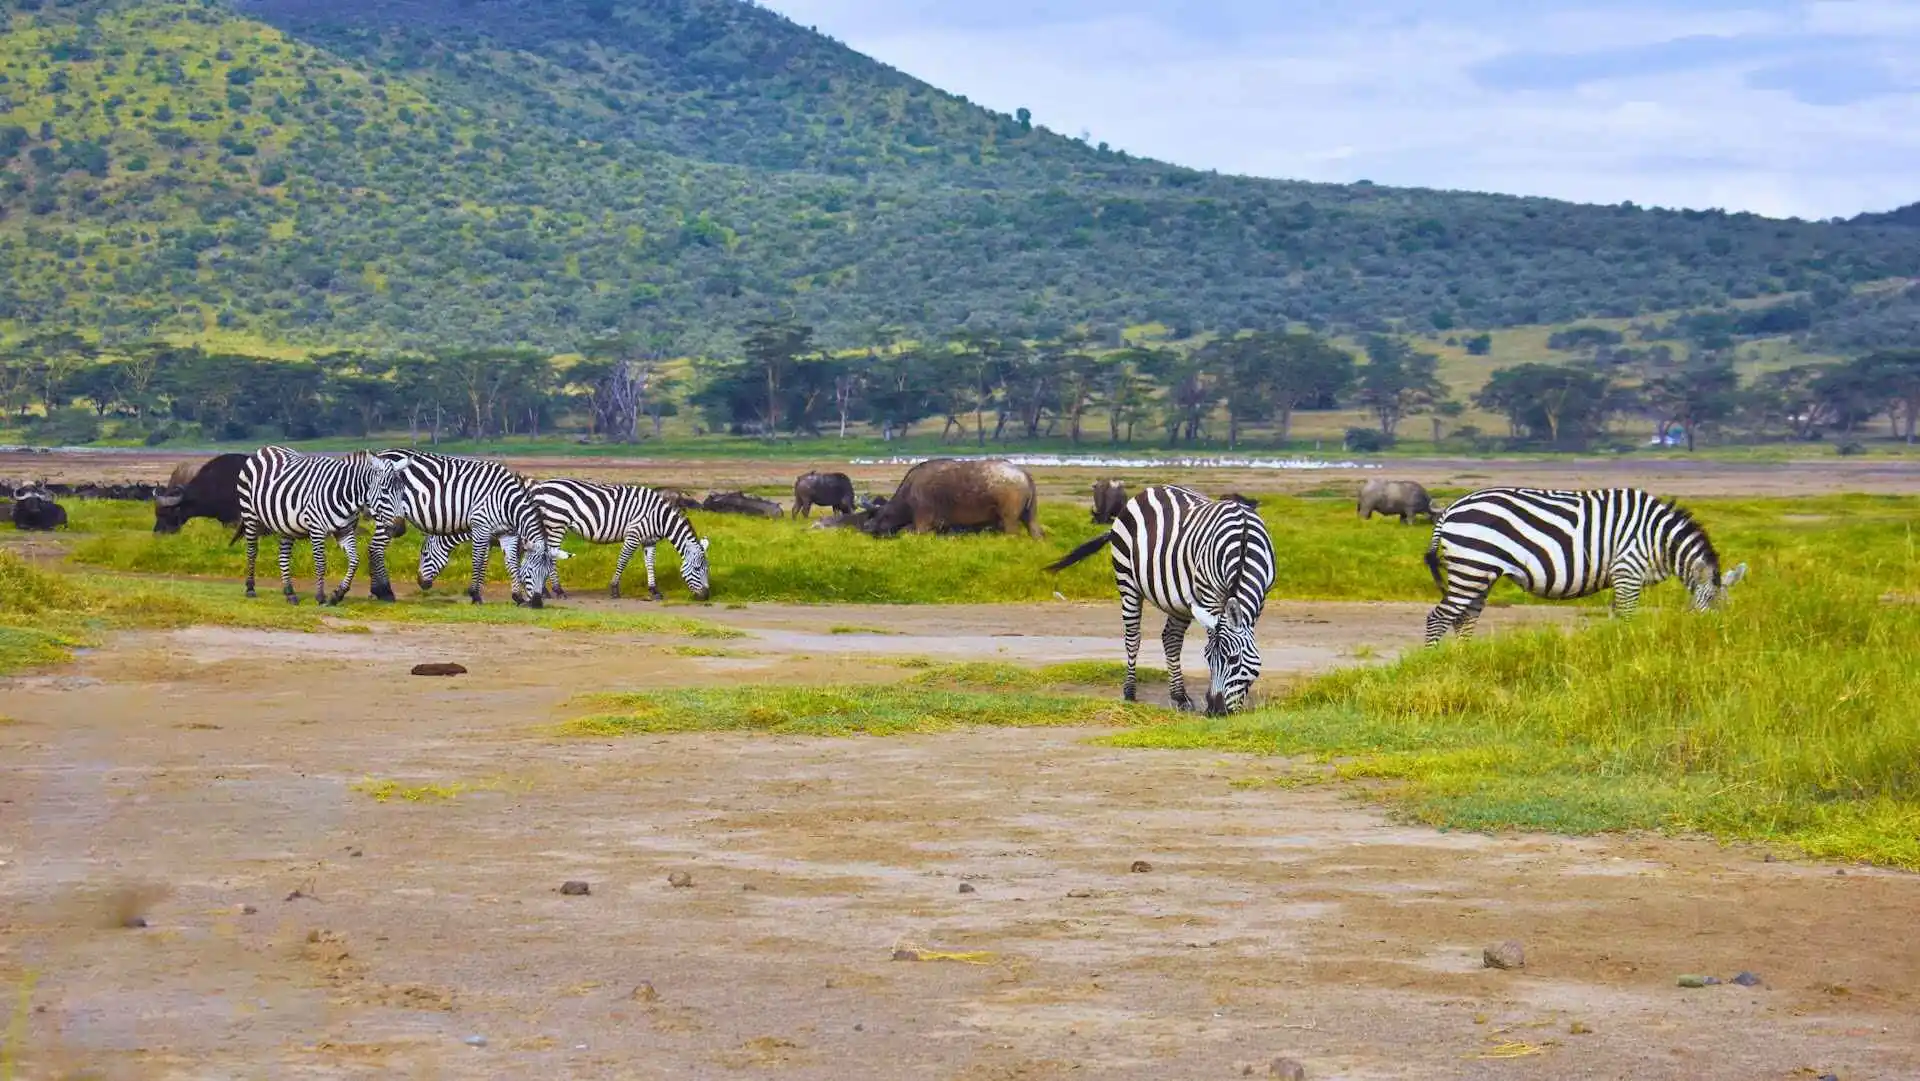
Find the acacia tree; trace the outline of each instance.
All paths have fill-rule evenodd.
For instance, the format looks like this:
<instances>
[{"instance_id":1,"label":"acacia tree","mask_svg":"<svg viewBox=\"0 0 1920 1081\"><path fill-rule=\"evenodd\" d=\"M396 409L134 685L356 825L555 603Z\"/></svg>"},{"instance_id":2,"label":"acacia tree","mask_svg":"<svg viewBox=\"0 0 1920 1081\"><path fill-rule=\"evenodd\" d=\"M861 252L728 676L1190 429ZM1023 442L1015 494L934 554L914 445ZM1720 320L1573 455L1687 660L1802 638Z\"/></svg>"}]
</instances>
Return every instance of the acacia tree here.
<instances>
[{"instance_id":1,"label":"acacia tree","mask_svg":"<svg viewBox=\"0 0 1920 1081\"><path fill-rule=\"evenodd\" d=\"M1366 343L1368 362L1359 369L1359 399L1362 405L1376 416L1381 431L1390 438L1394 436L1399 423L1407 415L1422 412L1450 396L1437 374L1438 356L1416 351L1402 341L1375 334Z\"/></svg>"},{"instance_id":2,"label":"acacia tree","mask_svg":"<svg viewBox=\"0 0 1920 1081\"><path fill-rule=\"evenodd\" d=\"M1732 415L1738 407L1739 379L1732 366L1723 360L1711 359L1706 362L1690 365L1673 374L1657 378L1646 385L1643 392L1647 401L1660 415L1662 433L1673 422L1681 425L1689 453L1695 449L1697 433L1702 426L1716 424Z\"/></svg>"},{"instance_id":3,"label":"acacia tree","mask_svg":"<svg viewBox=\"0 0 1920 1081\"><path fill-rule=\"evenodd\" d=\"M782 384L799 358L812 350L813 328L787 318L751 320L747 323L742 344L748 363L760 376L764 387L763 412L766 433L770 439L778 433L781 415Z\"/></svg>"},{"instance_id":4,"label":"acacia tree","mask_svg":"<svg viewBox=\"0 0 1920 1081\"><path fill-rule=\"evenodd\" d=\"M1580 448L1603 430L1611 391L1610 381L1604 374L1574 366L1528 363L1496 370L1473 399L1480 407L1506 415L1512 434L1546 442L1555 447Z\"/></svg>"},{"instance_id":5,"label":"acacia tree","mask_svg":"<svg viewBox=\"0 0 1920 1081\"><path fill-rule=\"evenodd\" d=\"M1268 368L1268 392L1271 397L1271 410L1278 423L1277 440L1283 444L1289 440L1293 413L1317 402L1332 400L1346 393L1355 379L1355 365L1352 355L1310 332L1260 335L1261 350Z\"/></svg>"}]
</instances>

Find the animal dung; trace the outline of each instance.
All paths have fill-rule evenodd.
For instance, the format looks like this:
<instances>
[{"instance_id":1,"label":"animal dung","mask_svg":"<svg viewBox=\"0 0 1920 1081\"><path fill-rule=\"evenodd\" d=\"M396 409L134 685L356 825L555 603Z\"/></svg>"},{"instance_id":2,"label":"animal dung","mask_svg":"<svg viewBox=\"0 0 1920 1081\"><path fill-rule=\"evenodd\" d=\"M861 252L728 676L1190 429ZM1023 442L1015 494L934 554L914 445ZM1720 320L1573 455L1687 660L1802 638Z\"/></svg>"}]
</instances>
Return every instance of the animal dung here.
<instances>
[{"instance_id":1,"label":"animal dung","mask_svg":"<svg viewBox=\"0 0 1920 1081\"><path fill-rule=\"evenodd\" d=\"M464 674L468 671L463 665L452 662L429 662L415 665L411 670L411 674L418 676L448 676Z\"/></svg>"}]
</instances>

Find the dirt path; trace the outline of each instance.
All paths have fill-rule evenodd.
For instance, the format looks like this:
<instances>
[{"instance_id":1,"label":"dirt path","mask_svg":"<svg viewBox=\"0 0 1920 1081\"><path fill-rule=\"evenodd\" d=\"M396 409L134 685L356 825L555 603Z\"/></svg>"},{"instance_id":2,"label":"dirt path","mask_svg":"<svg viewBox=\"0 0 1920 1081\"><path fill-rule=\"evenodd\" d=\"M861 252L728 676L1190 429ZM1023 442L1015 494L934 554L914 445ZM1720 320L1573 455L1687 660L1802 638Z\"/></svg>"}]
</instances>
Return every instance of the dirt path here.
<instances>
[{"instance_id":1,"label":"dirt path","mask_svg":"<svg viewBox=\"0 0 1920 1081\"><path fill-rule=\"evenodd\" d=\"M0 845L0 992L37 970L22 1076L338 1078L1225 1078L1291 1055L1315 1078L1910 1078L1920 1074L1919 877L1785 862L1705 843L1483 836L1398 827L1334 789L1245 785L1288 764L1236 755L1122 751L1090 745L1086 731L987 731L882 740L694 735L558 741L541 731L573 692L737 680L897 679L875 654L931 653L934 641L1016 642L1018 660L1113 654L1110 609L1062 606L850 610L760 606L714 614L756 632L717 658L675 656L670 641L482 627L377 627L372 634L299 635L200 628L124 635L65 669L1 684ZM1418 638L1417 606L1275 605L1269 670L1338 664L1355 644L1391 650ZM464 787L450 799L377 799L350 786L367 779ZM1482 969L1480 947L1508 938L1526 943L1522 971ZM1676 988L1679 973L1732 974L1757 971L1762 987ZM406 676L416 660L462 659L474 672L451 680ZM977 961L894 959L896 948L985 952ZM822 622L905 632L832 635ZM586 897L556 892L570 878L592 884ZM1488 622L1551 617L1510 608Z\"/></svg>"}]
</instances>

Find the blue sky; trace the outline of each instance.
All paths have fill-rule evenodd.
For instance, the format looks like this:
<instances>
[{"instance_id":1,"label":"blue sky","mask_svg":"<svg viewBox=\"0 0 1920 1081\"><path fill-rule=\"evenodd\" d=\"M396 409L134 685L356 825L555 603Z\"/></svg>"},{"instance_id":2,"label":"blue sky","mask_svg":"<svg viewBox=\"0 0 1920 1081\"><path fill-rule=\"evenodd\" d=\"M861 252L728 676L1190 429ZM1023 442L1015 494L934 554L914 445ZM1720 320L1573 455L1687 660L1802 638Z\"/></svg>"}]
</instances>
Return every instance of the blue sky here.
<instances>
[{"instance_id":1,"label":"blue sky","mask_svg":"<svg viewBox=\"0 0 1920 1081\"><path fill-rule=\"evenodd\" d=\"M1003 112L1024 106L1052 130L1186 165L1254 175L1509 192L1605 203L1722 208L1818 219L1920 201L1920 0L1705 0L1611 4L1578 0L1341 0L759 0L765 6L931 83Z\"/></svg>"}]
</instances>

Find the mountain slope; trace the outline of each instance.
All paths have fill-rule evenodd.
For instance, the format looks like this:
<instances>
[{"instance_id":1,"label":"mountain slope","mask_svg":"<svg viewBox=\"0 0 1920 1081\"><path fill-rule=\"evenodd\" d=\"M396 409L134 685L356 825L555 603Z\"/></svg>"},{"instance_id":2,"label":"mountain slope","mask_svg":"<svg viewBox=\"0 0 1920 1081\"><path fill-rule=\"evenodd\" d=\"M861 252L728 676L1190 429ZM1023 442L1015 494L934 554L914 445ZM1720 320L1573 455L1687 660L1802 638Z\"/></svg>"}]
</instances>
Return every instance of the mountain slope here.
<instances>
[{"instance_id":1,"label":"mountain slope","mask_svg":"<svg viewBox=\"0 0 1920 1081\"><path fill-rule=\"evenodd\" d=\"M1339 329L1519 324L1687 307L1792 289L1839 295L1851 284L1920 272L1920 231L1890 223L1825 224L1468 194L1223 177L1092 148L938 91L763 10L734 0L279 0L22 3L13 0L0 58L0 317L21 325L86 325L124 336L221 324L294 340L415 344L523 342L562 349L609 328L660 335L685 348L720 348L743 316L787 305L839 342L866 340L888 323L910 331L1148 321L1214 329L1292 321Z\"/></svg>"}]
</instances>

